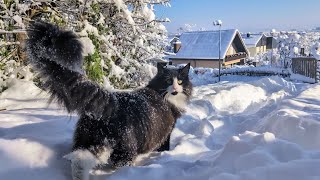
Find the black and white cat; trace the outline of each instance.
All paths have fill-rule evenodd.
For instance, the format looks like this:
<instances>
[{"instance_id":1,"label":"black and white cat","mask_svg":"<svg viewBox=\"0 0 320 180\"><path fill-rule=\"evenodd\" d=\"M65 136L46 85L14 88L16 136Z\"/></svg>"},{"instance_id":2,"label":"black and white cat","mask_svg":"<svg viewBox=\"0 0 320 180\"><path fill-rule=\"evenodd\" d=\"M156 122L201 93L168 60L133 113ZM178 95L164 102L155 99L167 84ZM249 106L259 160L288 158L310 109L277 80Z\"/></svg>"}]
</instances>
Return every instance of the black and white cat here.
<instances>
[{"instance_id":1,"label":"black and white cat","mask_svg":"<svg viewBox=\"0 0 320 180\"><path fill-rule=\"evenodd\" d=\"M65 156L71 160L73 180L87 180L89 177L89 170L98 165L106 164L110 164L115 167L130 165L134 160L137 155L157 150L163 151L169 149L170 135L174 127L176 120L179 118L191 96L192 88L188 75L190 64L180 69L169 69L158 65L158 73L149 83L146 87L130 92L109 92L87 79L81 68L83 63L82 50L82 45L74 34L69 31L64 31L53 25L41 22L37 22L32 24L28 30L28 34L29 38L26 45L28 56L30 62L43 79L45 88L51 93L51 98L55 99L65 107L70 112L76 112L80 117L75 130L74 137L73 152Z\"/></svg>"}]
</instances>

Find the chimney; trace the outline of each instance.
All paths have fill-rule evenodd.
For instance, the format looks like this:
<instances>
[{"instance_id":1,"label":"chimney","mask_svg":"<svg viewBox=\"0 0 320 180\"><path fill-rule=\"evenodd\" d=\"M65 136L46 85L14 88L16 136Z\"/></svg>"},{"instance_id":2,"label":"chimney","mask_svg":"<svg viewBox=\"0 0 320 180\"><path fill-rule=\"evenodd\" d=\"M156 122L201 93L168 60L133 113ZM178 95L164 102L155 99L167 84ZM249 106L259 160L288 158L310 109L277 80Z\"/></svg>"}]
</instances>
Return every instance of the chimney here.
<instances>
[{"instance_id":1,"label":"chimney","mask_svg":"<svg viewBox=\"0 0 320 180\"><path fill-rule=\"evenodd\" d=\"M173 45L173 49L174 53L176 53L180 50L181 46L181 41L178 40L174 42Z\"/></svg>"}]
</instances>

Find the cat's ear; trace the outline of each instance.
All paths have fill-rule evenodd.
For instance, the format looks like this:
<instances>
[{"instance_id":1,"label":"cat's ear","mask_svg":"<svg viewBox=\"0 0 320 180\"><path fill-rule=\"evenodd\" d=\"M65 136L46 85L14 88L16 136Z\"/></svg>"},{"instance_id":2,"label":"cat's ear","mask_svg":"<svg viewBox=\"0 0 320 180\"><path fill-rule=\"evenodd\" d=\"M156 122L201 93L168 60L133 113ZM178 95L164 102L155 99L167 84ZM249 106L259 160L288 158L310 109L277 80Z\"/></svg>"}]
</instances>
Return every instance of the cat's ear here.
<instances>
[{"instance_id":1,"label":"cat's ear","mask_svg":"<svg viewBox=\"0 0 320 180\"><path fill-rule=\"evenodd\" d=\"M190 63L189 62L186 66L181 69L180 70L180 74L184 76L188 76L190 67Z\"/></svg>"},{"instance_id":2,"label":"cat's ear","mask_svg":"<svg viewBox=\"0 0 320 180\"><path fill-rule=\"evenodd\" d=\"M157 63L157 66L158 74L162 73L164 69L164 65L160 63Z\"/></svg>"}]
</instances>

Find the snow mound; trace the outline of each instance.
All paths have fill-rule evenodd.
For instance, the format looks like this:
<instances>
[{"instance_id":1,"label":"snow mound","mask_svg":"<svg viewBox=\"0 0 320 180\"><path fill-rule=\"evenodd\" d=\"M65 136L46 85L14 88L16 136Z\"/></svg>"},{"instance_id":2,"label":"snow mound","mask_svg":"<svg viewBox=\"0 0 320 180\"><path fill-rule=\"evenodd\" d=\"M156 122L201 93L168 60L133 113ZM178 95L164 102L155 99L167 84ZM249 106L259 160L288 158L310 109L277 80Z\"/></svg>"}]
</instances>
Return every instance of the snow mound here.
<instances>
[{"instance_id":1,"label":"snow mound","mask_svg":"<svg viewBox=\"0 0 320 180\"><path fill-rule=\"evenodd\" d=\"M115 170L100 169L91 171L91 179L100 180L120 180L130 179L134 180L147 179L160 180L164 179L173 180L278 180L316 180L320 179L320 144L318 140L320 136L320 85L316 84L312 85L289 82L279 77L251 77L225 76L220 83L195 86L192 100L188 106L184 115L177 121L176 126L171 134L170 151L158 153L151 153L140 157L133 167L125 167ZM74 128L76 121L70 121L71 117L54 104L48 108L46 102L46 94L39 95L40 90L35 86L27 82L19 81L0 95L1 107L8 108L0 112L0 179L8 179L12 180L29 179L39 180L46 179L52 180L57 179L66 180L71 178L70 162L62 157L70 152Z\"/></svg>"},{"instance_id":2,"label":"snow mound","mask_svg":"<svg viewBox=\"0 0 320 180\"><path fill-rule=\"evenodd\" d=\"M248 131L240 135L231 137L230 139L220 151L213 151L204 153L198 156L198 160L191 162L180 160L173 160L167 155L160 156L161 163L150 164L149 166L124 168L113 174L108 178L114 180L125 179L129 177L134 180L139 179L153 179L157 180L164 179L186 180L201 179L236 180L268 180L273 179L277 180L290 179L308 179L312 180L320 176L320 173L315 165L319 165L320 161L319 157L314 157L311 153L305 152L302 148L295 144L278 139L271 133L267 132L260 134ZM175 156L173 153L171 156Z\"/></svg>"},{"instance_id":3,"label":"snow mound","mask_svg":"<svg viewBox=\"0 0 320 180\"><path fill-rule=\"evenodd\" d=\"M214 106L218 111L222 112L226 112L232 114L242 113L247 109L254 106L259 103L266 100L267 98L266 93L262 88L247 84L237 86L227 90L223 90L218 93L213 97L211 101Z\"/></svg>"},{"instance_id":4,"label":"snow mound","mask_svg":"<svg viewBox=\"0 0 320 180\"><path fill-rule=\"evenodd\" d=\"M13 79L9 84L9 89L8 89L0 94L0 109L14 110L15 109L30 108L45 107L48 103L46 102L49 96L46 92L41 91L37 86L35 86L33 82L29 81L21 80L17 79ZM40 103L35 103L34 101L38 101ZM29 99L33 99L30 102Z\"/></svg>"},{"instance_id":5,"label":"snow mound","mask_svg":"<svg viewBox=\"0 0 320 180\"><path fill-rule=\"evenodd\" d=\"M281 138L285 139L298 144L302 146L307 149L320 150L320 143L318 140L320 137L320 118L318 114L320 110L318 93L320 93L320 86L317 85L304 91L296 97L289 99L284 100L280 105L278 110L272 112L267 116L259 121L256 127L256 131L260 132L267 131L272 132Z\"/></svg>"},{"instance_id":6,"label":"snow mound","mask_svg":"<svg viewBox=\"0 0 320 180\"><path fill-rule=\"evenodd\" d=\"M36 142L32 142L26 139L18 139L10 140L0 139L0 148L2 152L0 156L1 159L5 158L8 160L6 161L1 161L0 164L1 168L0 171L4 172L9 170L13 168L22 167L39 168L48 166L48 162L54 153L52 150Z\"/></svg>"}]
</instances>

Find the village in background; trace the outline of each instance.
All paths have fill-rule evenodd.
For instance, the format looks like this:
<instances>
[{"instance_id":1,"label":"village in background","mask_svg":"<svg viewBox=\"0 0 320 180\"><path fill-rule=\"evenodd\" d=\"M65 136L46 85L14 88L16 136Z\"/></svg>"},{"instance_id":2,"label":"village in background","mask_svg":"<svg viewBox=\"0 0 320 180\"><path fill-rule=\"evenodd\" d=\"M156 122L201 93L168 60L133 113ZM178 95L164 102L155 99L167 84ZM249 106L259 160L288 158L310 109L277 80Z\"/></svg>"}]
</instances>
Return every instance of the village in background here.
<instances>
[{"instance_id":1,"label":"village in background","mask_svg":"<svg viewBox=\"0 0 320 180\"><path fill-rule=\"evenodd\" d=\"M179 28L179 33L172 34L168 36L170 45L168 46L166 60L172 65L191 63L192 67L198 68L198 72L204 73L212 70L204 68L219 68L219 60L220 58L221 68L230 70L224 71L219 75L237 74L273 75L281 73L286 76L292 75L296 78L305 82L317 82L319 78L319 72L318 72L320 56L320 28L316 28L308 30L302 30L278 31L274 29L264 32L240 32L236 29L225 29L209 31L204 30L194 31L193 25L185 24L185 28ZM221 51L219 56L219 45Z\"/></svg>"}]
</instances>

